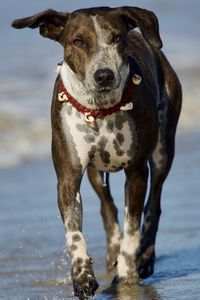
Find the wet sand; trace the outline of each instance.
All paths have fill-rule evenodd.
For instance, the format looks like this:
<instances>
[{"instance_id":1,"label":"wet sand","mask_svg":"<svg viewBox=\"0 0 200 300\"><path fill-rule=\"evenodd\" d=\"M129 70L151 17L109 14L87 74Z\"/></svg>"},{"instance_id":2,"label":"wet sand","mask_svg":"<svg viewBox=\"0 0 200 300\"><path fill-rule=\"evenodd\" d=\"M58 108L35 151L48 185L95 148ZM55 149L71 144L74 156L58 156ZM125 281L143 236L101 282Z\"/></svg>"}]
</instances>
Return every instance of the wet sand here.
<instances>
[{"instance_id":1,"label":"wet sand","mask_svg":"<svg viewBox=\"0 0 200 300\"><path fill-rule=\"evenodd\" d=\"M70 263L65 252L64 230L59 214L56 201L56 179L51 161L51 159L43 161L29 162L14 168L0 170L0 209L1 213L0 226L0 299L12 300L37 299L73 299L71 282L69 278L70 270ZM189 133L183 135L179 135L177 139L177 153L173 168L165 184L162 202L162 214L157 243L157 260L154 274L150 279L144 280L142 284L129 290L122 291L117 295L108 289L112 279L106 274L104 261L105 251L105 237L99 211L99 201L89 185L86 177L83 182L82 189L84 212L84 232L88 243L89 251L95 262L95 272L100 283L100 287L94 299L155 300L175 299L196 300L200 299L200 237L199 204L200 187L199 183L200 173L199 167L200 163L200 133ZM123 216L123 186L122 179L124 173L120 172L112 175L112 191L120 211L120 220Z\"/></svg>"}]
</instances>

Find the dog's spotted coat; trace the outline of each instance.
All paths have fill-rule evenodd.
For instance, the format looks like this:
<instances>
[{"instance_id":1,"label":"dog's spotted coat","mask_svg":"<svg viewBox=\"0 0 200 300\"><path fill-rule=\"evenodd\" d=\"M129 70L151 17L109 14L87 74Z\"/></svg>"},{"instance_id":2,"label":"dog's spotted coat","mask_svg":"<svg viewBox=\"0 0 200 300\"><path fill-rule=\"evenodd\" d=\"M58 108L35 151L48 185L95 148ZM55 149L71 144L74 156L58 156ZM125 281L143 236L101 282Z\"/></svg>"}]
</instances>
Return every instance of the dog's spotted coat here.
<instances>
[{"instance_id":1,"label":"dog's spotted coat","mask_svg":"<svg viewBox=\"0 0 200 300\"><path fill-rule=\"evenodd\" d=\"M72 107L70 102L63 106L61 113L63 125L67 141L69 138L73 141L72 146L73 159L75 165L80 162L83 172L88 165L94 166L101 171L116 171L128 166L133 153L134 146L137 142L137 136L133 136L130 126L133 127L134 125L133 121L128 116L126 112L119 111L115 114L109 115L102 119L97 119L93 125L90 125L85 122L83 113L78 115L76 109ZM73 151L75 146L76 152ZM77 153L77 158L75 154L75 153Z\"/></svg>"},{"instance_id":2,"label":"dog's spotted coat","mask_svg":"<svg viewBox=\"0 0 200 300\"><path fill-rule=\"evenodd\" d=\"M130 111L121 110L101 118L96 118L93 124L88 124L85 120L85 116L79 112L69 103L62 103L58 100L59 88L56 80L52 105L52 156L58 180L58 204L65 227L68 251L72 262L71 273L75 295L82 299L93 296L98 286L93 269L93 262L88 252L86 242L82 232L82 202L80 192L80 185L83 174L86 168L91 183L101 200L101 213L103 218L107 241L107 265L110 270L115 265L115 283L132 286L138 281L138 277L145 278L153 274L155 255L155 243L161 210L160 205L162 186L172 164L174 153L174 142L177 123L181 107L181 86L175 73L161 51L162 43L159 34L158 20L152 12L134 7L127 7L115 8L101 7L76 11L72 13L62 13L50 9L30 17L13 21L13 27L18 28L28 27L33 28L39 27L41 35L59 42L64 48L64 60L60 70L60 76L65 87L70 95L76 99L81 105L91 110L111 107L121 101L127 80L135 70L141 71L142 82L134 91L129 107ZM125 190L125 215L122 233L118 222L117 209L110 194L108 172L113 172L124 169L126 177ZM148 172L148 163L150 172L150 186L148 199L144 208L144 201L147 188ZM144 209L144 222L140 235L141 216ZM128 61L130 56L137 62L137 67ZM132 31L135 27L139 28L142 34ZM103 172L106 172L106 185L103 179Z\"/></svg>"}]
</instances>

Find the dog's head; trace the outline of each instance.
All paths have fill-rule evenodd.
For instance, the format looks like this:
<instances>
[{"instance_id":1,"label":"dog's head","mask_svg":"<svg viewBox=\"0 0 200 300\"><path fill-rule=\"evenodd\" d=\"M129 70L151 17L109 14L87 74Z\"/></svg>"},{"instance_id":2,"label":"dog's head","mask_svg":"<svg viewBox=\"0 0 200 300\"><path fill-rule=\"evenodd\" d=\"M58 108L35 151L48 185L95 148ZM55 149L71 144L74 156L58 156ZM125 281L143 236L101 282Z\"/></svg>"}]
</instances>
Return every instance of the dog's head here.
<instances>
[{"instance_id":1,"label":"dog's head","mask_svg":"<svg viewBox=\"0 0 200 300\"><path fill-rule=\"evenodd\" d=\"M83 9L70 13L61 13L50 9L33 16L27 18L15 20L11 25L18 29L27 27L32 28L39 27L41 35L57 41L64 46L64 60L70 70L83 86L85 92L91 95L100 94L108 94L118 89L123 90L125 82L129 72L129 67L127 63L127 49L126 44L128 31L138 27L146 40L151 46L158 48L162 48L162 43L159 35L158 22L157 17L150 11L134 7L124 7L112 9L107 7L102 7L98 8Z\"/></svg>"}]
</instances>

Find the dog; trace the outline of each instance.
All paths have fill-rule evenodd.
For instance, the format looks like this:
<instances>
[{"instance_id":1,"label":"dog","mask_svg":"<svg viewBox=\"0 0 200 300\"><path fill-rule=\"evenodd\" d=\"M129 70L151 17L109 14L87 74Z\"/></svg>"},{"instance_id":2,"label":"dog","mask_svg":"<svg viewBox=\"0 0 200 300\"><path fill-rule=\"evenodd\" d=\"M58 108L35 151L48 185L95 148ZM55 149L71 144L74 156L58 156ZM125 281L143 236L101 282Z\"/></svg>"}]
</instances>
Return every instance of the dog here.
<instances>
[{"instance_id":1,"label":"dog","mask_svg":"<svg viewBox=\"0 0 200 300\"><path fill-rule=\"evenodd\" d=\"M175 72L161 50L162 42L159 33L158 19L153 12L141 8L124 6L116 8L99 7L77 10L71 13L58 12L50 9L30 17L15 20L11 25L16 28L39 28L41 36L60 42L64 49L64 59L59 68L59 74L55 83L51 110L52 130L52 156L58 180L58 204L66 232L67 247L71 260L71 275L75 294L80 300L94 295L98 285L93 269L93 260L88 254L86 242L82 232L82 202L80 192L81 179L86 168L91 184L101 200L101 209L107 240L107 254L106 259L108 270L115 269L114 284L129 286L137 283L139 278L146 278L154 272L155 244L161 210L161 195L162 187L171 167L174 155L176 129L181 107L182 94L181 85ZM116 208L109 188L109 174L123 169L126 175L125 190L125 208L124 227L121 235ZM145 204L148 176L150 177L149 195ZM142 227L141 222L142 214L144 219Z\"/></svg>"}]
</instances>

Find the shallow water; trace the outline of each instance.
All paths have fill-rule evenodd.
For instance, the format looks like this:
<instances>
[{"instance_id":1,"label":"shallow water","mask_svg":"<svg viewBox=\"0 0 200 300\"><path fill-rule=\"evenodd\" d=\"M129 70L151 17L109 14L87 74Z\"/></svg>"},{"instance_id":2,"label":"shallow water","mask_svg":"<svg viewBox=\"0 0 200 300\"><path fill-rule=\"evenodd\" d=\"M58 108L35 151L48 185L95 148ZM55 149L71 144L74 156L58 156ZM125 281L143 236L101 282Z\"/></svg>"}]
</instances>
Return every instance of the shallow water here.
<instances>
[{"instance_id":1,"label":"shallow water","mask_svg":"<svg viewBox=\"0 0 200 300\"><path fill-rule=\"evenodd\" d=\"M0 171L1 190L0 195L1 200L0 207L1 214L0 225L0 299L28 300L45 299L73 299L71 282L69 277L70 271L70 264L69 259L65 253L65 243L63 226L58 211L56 200L56 180L53 168L50 160L23 164L15 168ZM200 191L199 182L200 172L199 168L200 158L199 152L200 140L200 134L179 136L177 142L177 154L173 168L163 190L162 215L157 244L157 260L154 275L148 279L143 281L142 285L129 290L115 292L109 288L112 277L107 276L104 262L105 248L105 237L99 211L99 201L89 185L86 177L82 184L82 190L84 210L84 231L90 254L95 262L95 271L100 287L94 299L137 300L162 300L173 299L198 300L200 291L200 244L199 199ZM112 191L120 212L120 219L122 223L123 211L123 172L112 174Z\"/></svg>"},{"instance_id":2,"label":"shallow water","mask_svg":"<svg viewBox=\"0 0 200 300\"><path fill-rule=\"evenodd\" d=\"M164 45L163 50L178 73L183 84L184 96L183 108L179 128L183 132L200 128L200 111L199 106L200 92L199 88L200 82L200 62L199 58L200 40L200 20L199 16L200 6L200 0L194 0L190 1L176 0L161 1L155 0L143 1L135 0L133 5L133 0L102 0L95 4L93 0L80 1L76 0L72 1L61 0L57 1L46 0L34 1L19 0L15 1L9 0L0 2L0 17L1 21L0 34L2 42L0 49L1 60L0 87L0 167L14 166L24 161L45 157L50 151L50 128L49 115L52 91L55 78L56 64L62 60L63 54L62 48L56 43L40 36L37 30L26 29L22 30L14 30L10 25L13 19L28 16L50 7L58 10L69 11L82 7L89 7L95 5L108 5L113 6L132 5L144 7L152 10L158 15L162 40Z\"/></svg>"}]
</instances>

